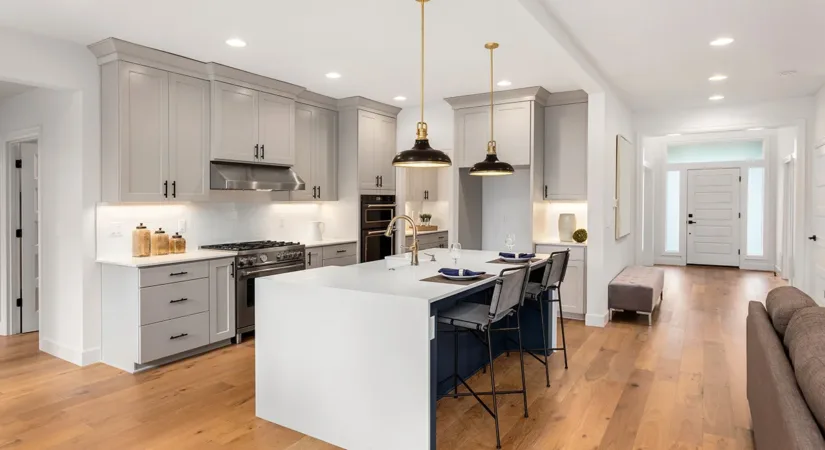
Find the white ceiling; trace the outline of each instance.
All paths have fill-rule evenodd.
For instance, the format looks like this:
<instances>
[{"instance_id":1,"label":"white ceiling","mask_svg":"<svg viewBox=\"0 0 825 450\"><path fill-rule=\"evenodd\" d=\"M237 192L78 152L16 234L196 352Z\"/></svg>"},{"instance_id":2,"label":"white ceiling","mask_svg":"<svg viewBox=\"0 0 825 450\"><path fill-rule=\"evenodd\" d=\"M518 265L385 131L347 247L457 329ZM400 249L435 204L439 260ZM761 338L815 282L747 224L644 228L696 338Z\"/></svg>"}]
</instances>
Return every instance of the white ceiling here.
<instances>
[{"instance_id":1,"label":"white ceiling","mask_svg":"<svg viewBox=\"0 0 825 450\"><path fill-rule=\"evenodd\" d=\"M725 95L724 105L810 95L825 83L825 49L822 32L825 21L825 0L544 0L552 12L562 20L608 78L624 95L634 109L652 109L709 106L708 96L718 93ZM732 36L736 41L726 48L713 48L707 44L718 36ZM726 73L731 78L721 83L710 83L707 78L716 73ZM798 70L797 76L781 78L779 71Z\"/></svg>"},{"instance_id":2,"label":"white ceiling","mask_svg":"<svg viewBox=\"0 0 825 450\"><path fill-rule=\"evenodd\" d=\"M0 24L77 42L86 45L111 36L204 61L213 61L304 86L316 92L339 98L358 95L404 107L418 104L420 5L412 0L295 0L290 2L266 0L72 0L4 1ZM489 87L488 52L482 47L486 41L496 40L502 45L496 52L497 79L507 78L513 82L512 88L541 85L551 91L579 89L570 79L562 61L568 61L563 52L516 0L432 0L427 5L427 101L453 96L486 91ZM234 36L247 40L248 46L242 49L229 48L223 41ZM343 78L329 81L324 75L331 71L341 72ZM402 103L391 100L399 94L409 98Z\"/></svg>"},{"instance_id":3,"label":"white ceiling","mask_svg":"<svg viewBox=\"0 0 825 450\"><path fill-rule=\"evenodd\" d=\"M10 82L0 81L0 102L6 99L20 94L29 90L34 89L34 87Z\"/></svg>"}]
</instances>

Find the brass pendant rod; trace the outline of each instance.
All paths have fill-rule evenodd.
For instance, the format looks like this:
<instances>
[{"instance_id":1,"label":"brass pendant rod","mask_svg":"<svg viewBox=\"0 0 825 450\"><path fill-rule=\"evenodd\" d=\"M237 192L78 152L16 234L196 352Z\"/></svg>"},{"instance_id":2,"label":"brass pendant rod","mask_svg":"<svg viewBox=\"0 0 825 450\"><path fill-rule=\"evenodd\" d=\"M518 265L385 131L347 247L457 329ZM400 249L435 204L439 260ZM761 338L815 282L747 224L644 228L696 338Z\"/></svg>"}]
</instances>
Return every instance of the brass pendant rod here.
<instances>
[{"instance_id":1,"label":"brass pendant rod","mask_svg":"<svg viewBox=\"0 0 825 450\"><path fill-rule=\"evenodd\" d=\"M425 18L424 9L426 1L421 1L421 69L421 107L420 105L421 113L421 123L424 123L424 75L425 53Z\"/></svg>"},{"instance_id":2,"label":"brass pendant rod","mask_svg":"<svg viewBox=\"0 0 825 450\"><path fill-rule=\"evenodd\" d=\"M495 48L494 46L490 46L490 110L490 122L491 126L490 135L490 141L494 143L494 91L493 54Z\"/></svg>"}]
</instances>

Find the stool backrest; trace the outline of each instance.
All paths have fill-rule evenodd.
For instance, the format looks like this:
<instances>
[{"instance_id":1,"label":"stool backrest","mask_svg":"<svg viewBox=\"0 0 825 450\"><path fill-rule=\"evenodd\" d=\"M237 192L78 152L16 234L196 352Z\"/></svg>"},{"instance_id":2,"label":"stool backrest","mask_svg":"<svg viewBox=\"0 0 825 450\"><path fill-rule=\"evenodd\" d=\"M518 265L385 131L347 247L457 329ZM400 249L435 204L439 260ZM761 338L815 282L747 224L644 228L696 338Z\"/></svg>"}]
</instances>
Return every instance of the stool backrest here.
<instances>
[{"instance_id":1,"label":"stool backrest","mask_svg":"<svg viewBox=\"0 0 825 450\"><path fill-rule=\"evenodd\" d=\"M545 290L551 286L555 286L564 281L569 260L570 249L562 251L553 252L548 259L544 272L541 285L542 289Z\"/></svg>"},{"instance_id":2,"label":"stool backrest","mask_svg":"<svg viewBox=\"0 0 825 450\"><path fill-rule=\"evenodd\" d=\"M508 268L501 271L496 283L490 307L489 316L491 323L496 322L507 315L508 311L523 303L526 289L529 279L529 263L520 267Z\"/></svg>"}]
</instances>

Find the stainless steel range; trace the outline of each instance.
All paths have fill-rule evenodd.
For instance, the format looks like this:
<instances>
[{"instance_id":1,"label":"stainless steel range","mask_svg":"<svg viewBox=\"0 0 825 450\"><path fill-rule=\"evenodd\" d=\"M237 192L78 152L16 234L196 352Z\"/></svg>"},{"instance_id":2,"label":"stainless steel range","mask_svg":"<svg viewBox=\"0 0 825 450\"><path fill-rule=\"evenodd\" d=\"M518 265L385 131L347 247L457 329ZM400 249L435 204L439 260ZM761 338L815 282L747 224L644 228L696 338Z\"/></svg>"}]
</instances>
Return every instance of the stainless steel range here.
<instances>
[{"instance_id":1,"label":"stainless steel range","mask_svg":"<svg viewBox=\"0 0 825 450\"><path fill-rule=\"evenodd\" d=\"M253 241L236 243L202 246L203 249L223 250L238 252L235 258L236 276L236 342L241 343L243 334L254 330L255 312L255 278L281 274L306 269L305 246L297 242L273 241Z\"/></svg>"}]
</instances>

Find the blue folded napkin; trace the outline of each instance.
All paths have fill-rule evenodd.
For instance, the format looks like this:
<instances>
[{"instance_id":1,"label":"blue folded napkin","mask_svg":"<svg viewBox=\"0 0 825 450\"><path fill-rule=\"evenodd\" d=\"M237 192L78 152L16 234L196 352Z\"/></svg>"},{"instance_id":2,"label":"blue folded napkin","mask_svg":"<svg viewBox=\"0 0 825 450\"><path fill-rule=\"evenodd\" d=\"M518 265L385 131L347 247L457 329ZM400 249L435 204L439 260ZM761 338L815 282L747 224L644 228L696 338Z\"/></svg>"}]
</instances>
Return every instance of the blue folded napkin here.
<instances>
[{"instance_id":1,"label":"blue folded napkin","mask_svg":"<svg viewBox=\"0 0 825 450\"><path fill-rule=\"evenodd\" d=\"M505 258L511 258L526 259L530 258L531 259L535 257L535 253L518 253L517 257L514 253L501 252L500 251L499 256Z\"/></svg>"},{"instance_id":2,"label":"blue folded napkin","mask_svg":"<svg viewBox=\"0 0 825 450\"><path fill-rule=\"evenodd\" d=\"M450 276L476 276L485 274L486 272L480 271L482 272L477 272L465 269L457 269L443 268L439 270L439 273Z\"/></svg>"}]
</instances>

